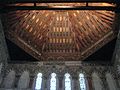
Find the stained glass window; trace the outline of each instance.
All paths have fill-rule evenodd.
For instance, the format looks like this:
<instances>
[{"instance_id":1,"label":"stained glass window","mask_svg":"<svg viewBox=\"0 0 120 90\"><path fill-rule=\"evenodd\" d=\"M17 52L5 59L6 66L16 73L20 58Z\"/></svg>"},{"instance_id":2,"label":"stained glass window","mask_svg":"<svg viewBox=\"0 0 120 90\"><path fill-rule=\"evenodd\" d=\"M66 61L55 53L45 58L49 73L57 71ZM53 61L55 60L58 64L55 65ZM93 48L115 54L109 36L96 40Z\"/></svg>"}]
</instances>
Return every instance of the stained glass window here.
<instances>
[{"instance_id":1,"label":"stained glass window","mask_svg":"<svg viewBox=\"0 0 120 90\"><path fill-rule=\"evenodd\" d=\"M71 82L70 75L71 74L67 73L65 75L65 90L71 90Z\"/></svg>"},{"instance_id":2,"label":"stained glass window","mask_svg":"<svg viewBox=\"0 0 120 90\"><path fill-rule=\"evenodd\" d=\"M84 75L83 73L80 73L79 76L80 88L80 90L86 90L86 87Z\"/></svg>"},{"instance_id":3,"label":"stained glass window","mask_svg":"<svg viewBox=\"0 0 120 90\"><path fill-rule=\"evenodd\" d=\"M50 90L56 90L56 74L54 73L51 74L50 85Z\"/></svg>"},{"instance_id":4,"label":"stained glass window","mask_svg":"<svg viewBox=\"0 0 120 90\"><path fill-rule=\"evenodd\" d=\"M42 78L42 73L38 73L37 75L35 87L35 90L41 90Z\"/></svg>"}]
</instances>

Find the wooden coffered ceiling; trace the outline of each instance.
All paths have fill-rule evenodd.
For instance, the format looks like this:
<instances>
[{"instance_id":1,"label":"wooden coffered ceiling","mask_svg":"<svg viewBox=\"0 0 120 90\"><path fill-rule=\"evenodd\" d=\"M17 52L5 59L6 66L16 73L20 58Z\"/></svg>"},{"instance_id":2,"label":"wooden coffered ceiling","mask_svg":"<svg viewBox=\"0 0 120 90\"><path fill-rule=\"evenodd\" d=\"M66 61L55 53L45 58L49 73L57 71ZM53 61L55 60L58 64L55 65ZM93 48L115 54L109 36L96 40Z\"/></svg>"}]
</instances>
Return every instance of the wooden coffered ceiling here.
<instances>
[{"instance_id":1,"label":"wooden coffered ceiling","mask_svg":"<svg viewBox=\"0 0 120 90\"><path fill-rule=\"evenodd\" d=\"M104 45L113 39L117 36L117 30L115 30L115 18L117 18L114 12L110 11L103 10L101 11L96 10L92 11L84 10L37 10L18 10L16 11L12 11L7 13L2 16L4 16L4 20L5 34L8 39L9 39L28 53L34 57L39 60L83 60L99 49ZM57 4L53 3L55 4L40 4L38 5L61 6L69 6L66 4ZM76 4L71 3L73 4L69 4L70 6L79 5L83 5L85 4L74 3ZM111 6L113 4L100 3L102 4ZM24 5L22 4L15 4L19 6Z\"/></svg>"}]
</instances>

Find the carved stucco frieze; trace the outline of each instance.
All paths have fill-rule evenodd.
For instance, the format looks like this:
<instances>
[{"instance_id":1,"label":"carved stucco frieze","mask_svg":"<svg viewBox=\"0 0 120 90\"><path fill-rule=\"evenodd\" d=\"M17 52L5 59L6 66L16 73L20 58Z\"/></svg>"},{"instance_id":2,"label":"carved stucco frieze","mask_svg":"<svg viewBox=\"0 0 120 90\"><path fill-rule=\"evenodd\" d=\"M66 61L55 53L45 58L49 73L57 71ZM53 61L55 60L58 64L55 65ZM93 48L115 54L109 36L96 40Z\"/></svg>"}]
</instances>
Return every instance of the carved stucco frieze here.
<instances>
[{"instance_id":1,"label":"carved stucco frieze","mask_svg":"<svg viewBox=\"0 0 120 90\"><path fill-rule=\"evenodd\" d=\"M108 66L91 66L93 65L86 66L82 65L84 66L80 65L82 66L78 65L66 66L66 65L62 63L64 65L60 65L60 63L56 65L54 63L53 65L49 64L48 63L44 65L41 65L38 63L39 64L35 63L33 64L9 64L7 68L8 73L11 69L15 71L15 73L16 71L18 75L21 75L23 71L27 70L28 71L29 71L31 76L33 76L40 72L41 72L45 75L47 76L53 72L57 73L59 75L63 75L68 72L69 73L74 76L77 74L78 76L78 73L83 72L87 73L85 74L88 75L92 74L92 72L97 71L101 73L102 75L104 71L105 73L105 71L107 67ZM109 69L111 69L110 67Z\"/></svg>"}]
</instances>

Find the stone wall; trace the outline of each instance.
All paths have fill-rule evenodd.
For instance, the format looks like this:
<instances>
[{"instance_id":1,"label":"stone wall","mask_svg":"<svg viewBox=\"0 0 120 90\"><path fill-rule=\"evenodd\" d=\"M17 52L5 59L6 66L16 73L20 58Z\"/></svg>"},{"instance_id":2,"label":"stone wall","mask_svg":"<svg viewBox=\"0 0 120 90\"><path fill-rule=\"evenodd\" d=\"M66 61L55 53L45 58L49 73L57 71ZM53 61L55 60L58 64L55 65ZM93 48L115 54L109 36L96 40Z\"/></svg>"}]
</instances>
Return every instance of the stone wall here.
<instances>
[{"instance_id":1,"label":"stone wall","mask_svg":"<svg viewBox=\"0 0 120 90\"><path fill-rule=\"evenodd\" d=\"M7 63L7 61L9 57L8 53L5 39L2 25L1 20L0 21L0 62L4 67Z\"/></svg>"},{"instance_id":2,"label":"stone wall","mask_svg":"<svg viewBox=\"0 0 120 90\"><path fill-rule=\"evenodd\" d=\"M118 33L116 45L115 50L113 56L113 64L115 72L117 76L115 77L117 77L117 81L119 85L119 89L120 87L120 26L116 28L119 28L119 32ZM119 19L120 21L120 14L118 12Z\"/></svg>"},{"instance_id":3,"label":"stone wall","mask_svg":"<svg viewBox=\"0 0 120 90\"><path fill-rule=\"evenodd\" d=\"M49 90L48 82L50 77L50 74L54 72L55 73L57 74L58 79L59 83L59 87L58 90L62 90L63 88L63 82L65 73L69 73L71 75L73 82L73 90L79 90L79 81L78 83L79 77L79 73L83 73L84 74L86 79L88 83L88 89L86 90L112 90L108 88L112 85L113 86L114 86L113 90L118 90L119 87L117 83L117 79L116 74L114 70L114 67L109 65L99 65L97 66L93 64L85 64L78 62L71 62L73 63L65 62L55 62L51 64L51 62L41 62L37 63L21 64L9 64L7 68L5 80L11 71L13 72L14 70L15 74L15 82L14 85L10 83L11 84L11 88L20 88L19 85L20 85L19 81L23 75L24 72L28 72L30 74L25 76L23 76L28 78L28 80L29 84L25 84L27 85L23 88L26 90L27 89L31 89L33 90L35 81L34 81L38 73L42 73L43 75L44 83L43 90ZM97 82L101 84L101 89L96 89L95 85L98 83L95 84L93 83ZM107 75L109 75L111 79L112 80L108 81ZM9 88L4 86L6 85L2 85L2 88ZM97 80L95 75L99 75L96 77L100 78ZM109 84L110 81L114 82L114 84L112 83ZM24 78L23 81L20 81L25 83ZM11 77L11 79L14 78L14 77ZM99 85L96 86L99 87ZM30 81L29 79L30 77Z\"/></svg>"},{"instance_id":4,"label":"stone wall","mask_svg":"<svg viewBox=\"0 0 120 90\"><path fill-rule=\"evenodd\" d=\"M3 80L3 77L5 73L7 64L7 61L9 57L6 44L4 34L2 25L1 20L0 18L0 86Z\"/></svg>"}]
</instances>

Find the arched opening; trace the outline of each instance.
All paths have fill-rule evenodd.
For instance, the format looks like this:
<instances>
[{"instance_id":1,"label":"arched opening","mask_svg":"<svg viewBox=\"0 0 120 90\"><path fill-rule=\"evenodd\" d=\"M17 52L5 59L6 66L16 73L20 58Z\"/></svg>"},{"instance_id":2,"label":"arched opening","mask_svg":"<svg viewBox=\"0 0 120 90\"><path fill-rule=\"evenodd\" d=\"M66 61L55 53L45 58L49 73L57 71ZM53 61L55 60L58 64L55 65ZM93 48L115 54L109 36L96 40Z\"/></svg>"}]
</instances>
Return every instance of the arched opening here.
<instances>
[{"instance_id":1,"label":"arched opening","mask_svg":"<svg viewBox=\"0 0 120 90\"><path fill-rule=\"evenodd\" d=\"M71 82L70 75L71 74L67 73L65 75L65 90L71 90Z\"/></svg>"},{"instance_id":2,"label":"arched opening","mask_svg":"<svg viewBox=\"0 0 120 90\"><path fill-rule=\"evenodd\" d=\"M56 82L57 82L56 78L56 74L54 73L51 74L50 85L50 90L56 90Z\"/></svg>"},{"instance_id":3,"label":"arched opening","mask_svg":"<svg viewBox=\"0 0 120 90\"><path fill-rule=\"evenodd\" d=\"M37 76L35 86L35 90L41 90L42 84L42 73L38 73Z\"/></svg>"},{"instance_id":4,"label":"arched opening","mask_svg":"<svg viewBox=\"0 0 120 90\"><path fill-rule=\"evenodd\" d=\"M83 73L80 73L79 76L80 90L86 90L86 87L85 78Z\"/></svg>"}]
</instances>

